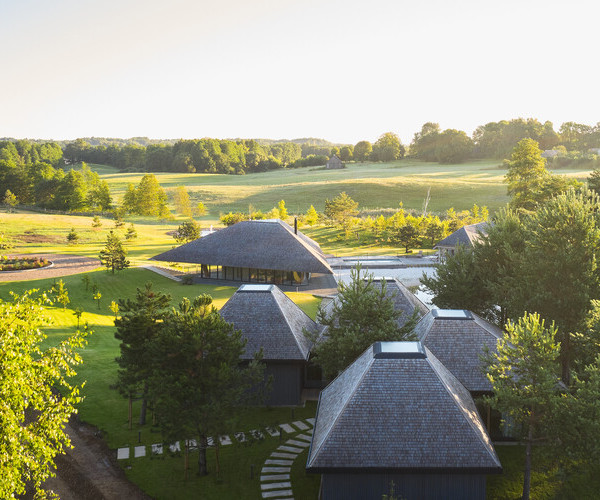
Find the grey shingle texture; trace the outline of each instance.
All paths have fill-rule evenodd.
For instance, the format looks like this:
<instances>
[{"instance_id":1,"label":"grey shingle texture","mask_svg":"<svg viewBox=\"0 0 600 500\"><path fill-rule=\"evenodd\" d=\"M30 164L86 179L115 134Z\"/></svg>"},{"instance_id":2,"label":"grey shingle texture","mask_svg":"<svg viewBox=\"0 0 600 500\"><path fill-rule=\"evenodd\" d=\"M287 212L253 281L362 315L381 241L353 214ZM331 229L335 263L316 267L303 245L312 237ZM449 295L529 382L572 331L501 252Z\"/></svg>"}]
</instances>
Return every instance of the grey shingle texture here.
<instances>
[{"instance_id":1,"label":"grey shingle texture","mask_svg":"<svg viewBox=\"0 0 600 500\"><path fill-rule=\"evenodd\" d=\"M458 245L473 246L473 242L478 241L482 235L486 235L489 224L488 222L482 222L480 223L463 226L436 244L433 248L442 247L454 247Z\"/></svg>"},{"instance_id":2,"label":"grey shingle texture","mask_svg":"<svg viewBox=\"0 0 600 500\"><path fill-rule=\"evenodd\" d=\"M397 469L401 470L426 469L434 471L438 469L500 470L500 464L469 393L451 373L425 348L425 357L419 358L379 359L374 357L373 345L339 376L321 393L312 442L306 469L324 472L328 469Z\"/></svg>"},{"instance_id":3,"label":"grey shingle texture","mask_svg":"<svg viewBox=\"0 0 600 500\"><path fill-rule=\"evenodd\" d=\"M484 373L481 358L486 347L493 353L497 348L497 342L502 336L502 331L473 313L469 313L470 318L462 319L435 317L435 309L421 319L415 328L415 333L419 339L470 392L488 392L493 388Z\"/></svg>"},{"instance_id":4,"label":"grey shingle texture","mask_svg":"<svg viewBox=\"0 0 600 500\"><path fill-rule=\"evenodd\" d=\"M273 285L252 286L244 285L236 292L220 310L221 316L227 321L234 324L235 328L240 330L247 342L243 359L252 359L255 353L263 347L263 360L298 360L307 361L312 343L303 334L304 328L308 331L316 331L317 324L277 287ZM260 289L252 291L243 291L254 288Z\"/></svg>"}]
</instances>

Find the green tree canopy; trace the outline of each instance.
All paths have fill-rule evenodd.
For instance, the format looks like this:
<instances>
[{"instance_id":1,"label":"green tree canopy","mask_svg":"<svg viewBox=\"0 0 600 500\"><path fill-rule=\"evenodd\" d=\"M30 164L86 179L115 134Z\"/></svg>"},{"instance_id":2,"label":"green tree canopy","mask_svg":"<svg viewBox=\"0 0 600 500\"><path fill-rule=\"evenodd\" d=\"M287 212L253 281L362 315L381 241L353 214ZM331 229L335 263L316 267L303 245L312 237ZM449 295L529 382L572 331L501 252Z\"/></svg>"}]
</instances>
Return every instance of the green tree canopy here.
<instances>
[{"instance_id":1,"label":"green tree canopy","mask_svg":"<svg viewBox=\"0 0 600 500\"><path fill-rule=\"evenodd\" d=\"M375 160L380 161L387 162L403 158L406 151L399 138L397 135L391 132L387 132L380 136L373 146L372 156L373 156Z\"/></svg>"},{"instance_id":2,"label":"green tree canopy","mask_svg":"<svg viewBox=\"0 0 600 500\"><path fill-rule=\"evenodd\" d=\"M351 271L351 279L350 283L339 282L338 293L331 310L320 309L316 320L327 328L321 338L317 337L312 338L316 343L313 349L315 360L322 368L326 377L334 377L348 366L367 348L376 341L389 341L412 340L412 332L417 321L416 315L412 317L401 327L397 324L401 313L395 310L393 300L386 295L385 281L381 283L383 288L379 289L373 284L373 276L363 274L359 266Z\"/></svg>"},{"instance_id":3,"label":"green tree canopy","mask_svg":"<svg viewBox=\"0 0 600 500\"><path fill-rule=\"evenodd\" d=\"M116 332L114 337L120 341L120 355L116 360L119 366L117 386L121 394L127 397L131 400L135 394L141 392L143 397L140 415L140 425L145 424L147 403L148 381L153 368L149 357L148 346L159 333L164 319L167 315L170 301L170 296L158 291L154 291L150 282L142 289L138 288L135 299L120 299L118 303L121 316L115 319Z\"/></svg>"},{"instance_id":4,"label":"green tree canopy","mask_svg":"<svg viewBox=\"0 0 600 500\"><path fill-rule=\"evenodd\" d=\"M353 155L355 160L360 161L365 161L369 158L371 154L373 149L372 144L368 141L359 141L354 148Z\"/></svg>"},{"instance_id":5,"label":"green tree canopy","mask_svg":"<svg viewBox=\"0 0 600 500\"><path fill-rule=\"evenodd\" d=\"M327 199L325 201L325 206L324 213L325 217L337 224L344 224L349 218L353 217L357 214L358 202L356 202L344 192L343 192L331 200Z\"/></svg>"},{"instance_id":6,"label":"green tree canopy","mask_svg":"<svg viewBox=\"0 0 600 500\"><path fill-rule=\"evenodd\" d=\"M201 231L201 227L198 223L193 220L189 220L181 223L178 227L173 236L179 244L190 242L200 238Z\"/></svg>"},{"instance_id":7,"label":"green tree canopy","mask_svg":"<svg viewBox=\"0 0 600 500\"><path fill-rule=\"evenodd\" d=\"M154 402L155 409L164 438L168 443L180 439L196 439L199 445L198 472L201 476L207 474L206 457L207 437L220 435L235 430L235 422L245 404L249 403L252 395L249 389L263 380L264 366L259 363L260 355L248 365L242 366L239 361L246 343L240 332L222 318L212 304L212 298L206 294L192 301L184 298L177 309L172 310L161 325L161 333L147 345L153 369L149 380L149 392Z\"/></svg>"},{"instance_id":8,"label":"green tree canopy","mask_svg":"<svg viewBox=\"0 0 600 500\"><path fill-rule=\"evenodd\" d=\"M129 267L130 262L126 259L127 253L118 236L111 230L108 235L104 249L100 251L100 260L103 265L112 270L112 274L114 274L115 270L122 270Z\"/></svg>"},{"instance_id":9,"label":"green tree canopy","mask_svg":"<svg viewBox=\"0 0 600 500\"><path fill-rule=\"evenodd\" d=\"M0 412L0 498L9 498L24 495L27 489L31 489L39 495L44 496L40 485L53 474L53 459L71 445L65 426L71 414L76 413L75 405L80 402L79 387L72 384L69 379L75 375L74 367L82 362L79 351L85 344L86 332L78 332L54 347L44 349L42 345L46 337L40 328L48 323L46 308L49 302L45 295L32 290L21 295L13 294L11 302L0 300ZM55 389L61 391L59 396Z\"/></svg>"},{"instance_id":10,"label":"green tree canopy","mask_svg":"<svg viewBox=\"0 0 600 500\"><path fill-rule=\"evenodd\" d=\"M555 342L556 329L552 325L547 329L538 314L525 314L517 323L507 322L505 336L499 340L496 353L489 353L487 361L487 375L493 389L493 396L486 397L486 401L515 422L514 432L520 432L520 438L526 443L526 453L523 489L523 499L529 499L531 468L531 452L533 443L541 438L547 438L547 424L558 402L560 383L558 361L560 345Z\"/></svg>"}]
</instances>

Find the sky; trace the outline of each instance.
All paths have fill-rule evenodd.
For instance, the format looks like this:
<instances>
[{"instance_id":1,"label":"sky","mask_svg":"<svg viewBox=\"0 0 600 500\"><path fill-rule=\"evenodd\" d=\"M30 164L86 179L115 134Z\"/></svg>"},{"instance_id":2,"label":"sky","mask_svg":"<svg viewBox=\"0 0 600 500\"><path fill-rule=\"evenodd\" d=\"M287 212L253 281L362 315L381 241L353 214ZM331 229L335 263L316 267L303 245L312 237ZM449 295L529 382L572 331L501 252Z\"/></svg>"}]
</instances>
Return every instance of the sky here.
<instances>
[{"instance_id":1,"label":"sky","mask_svg":"<svg viewBox=\"0 0 600 500\"><path fill-rule=\"evenodd\" d=\"M600 41L600 1L588 0L213 0L0 0L0 41L3 63L0 73L0 137L66 140L80 137L221 138L280 138L317 137L340 143L373 142L384 132L393 131L407 144L426 121L472 133L477 126L490 122L521 117L553 121L556 131L565 120L594 125L600 121Z\"/></svg>"}]
</instances>

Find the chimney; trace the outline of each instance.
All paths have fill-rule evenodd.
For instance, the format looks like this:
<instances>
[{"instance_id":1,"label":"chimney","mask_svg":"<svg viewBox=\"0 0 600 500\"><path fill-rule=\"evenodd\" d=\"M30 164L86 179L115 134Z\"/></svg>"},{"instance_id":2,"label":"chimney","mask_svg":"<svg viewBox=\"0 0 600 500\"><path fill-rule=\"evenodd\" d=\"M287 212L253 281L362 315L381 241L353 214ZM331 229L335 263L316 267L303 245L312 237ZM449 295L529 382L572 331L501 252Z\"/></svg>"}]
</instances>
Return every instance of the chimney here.
<instances>
[{"instance_id":1,"label":"chimney","mask_svg":"<svg viewBox=\"0 0 600 500\"><path fill-rule=\"evenodd\" d=\"M298 230L297 221L297 217L295 217L294 220L294 234L298 235L297 234Z\"/></svg>"}]
</instances>

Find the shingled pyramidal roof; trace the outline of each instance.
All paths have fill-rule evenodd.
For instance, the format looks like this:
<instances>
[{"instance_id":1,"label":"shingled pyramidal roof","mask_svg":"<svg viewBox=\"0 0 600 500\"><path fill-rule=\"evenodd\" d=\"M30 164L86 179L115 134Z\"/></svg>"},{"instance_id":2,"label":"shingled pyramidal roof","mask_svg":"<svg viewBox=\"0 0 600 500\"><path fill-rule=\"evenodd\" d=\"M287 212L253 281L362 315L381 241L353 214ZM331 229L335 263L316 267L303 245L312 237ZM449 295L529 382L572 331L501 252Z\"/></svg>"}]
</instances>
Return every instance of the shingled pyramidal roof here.
<instances>
[{"instance_id":1,"label":"shingled pyramidal roof","mask_svg":"<svg viewBox=\"0 0 600 500\"><path fill-rule=\"evenodd\" d=\"M501 472L501 465L469 393L462 385L427 349L417 342L376 342L321 393L307 466L308 472L374 472L383 471L440 473L464 471L482 473Z\"/></svg>"},{"instance_id":2,"label":"shingled pyramidal roof","mask_svg":"<svg viewBox=\"0 0 600 500\"><path fill-rule=\"evenodd\" d=\"M247 341L245 352L241 359L252 359L255 353L263 347L263 357L264 361L275 360L290 360L307 361L312 344L305 336L303 330L314 331L318 328L316 323L309 317L275 285L242 285L220 310L220 314L228 322L233 323L235 328L240 330Z\"/></svg>"},{"instance_id":3,"label":"shingled pyramidal roof","mask_svg":"<svg viewBox=\"0 0 600 500\"><path fill-rule=\"evenodd\" d=\"M489 221L480 223L463 226L448 236L437 243L433 248L442 247L454 247L458 245L473 246L473 243L480 240L482 236L487 235L487 230L490 225Z\"/></svg>"},{"instance_id":4,"label":"shingled pyramidal roof","mask_svg":"<svg viewBox=\"0 0 600 500\"><path fill-rule=\"evenodd\" d=\"M488 392L493 389L483 371L481 357L486 346L493 353L497 348L497 342L503 335L501 330L470 311L462 310L455 310L433 309L416 324L414 332L419 340L453 373L470 392Z\"/></svg>"},{"instance_id":5,"label":"shingled pyramidal roof","mask_svg":"<svg viewBox=\"0 0 600 500\"><path fill-rule=\"evenodd\" d=\"M271 220L243 221L153 257L151 259L161 261L190 263L286 271L334 274L318 244L300 232L295 235L293 227L278 219Z\"/></svg>"}]
</instances>

